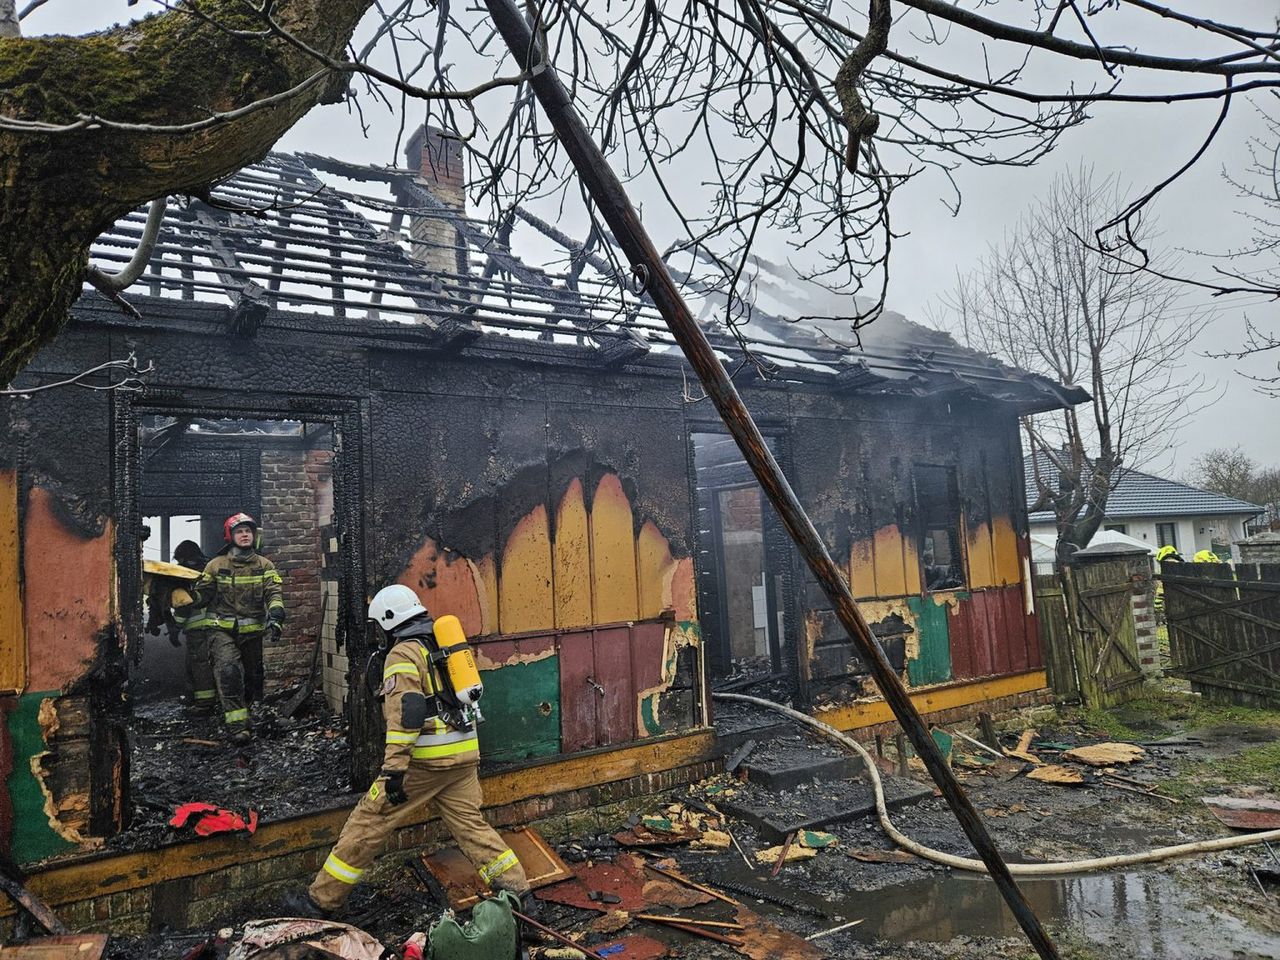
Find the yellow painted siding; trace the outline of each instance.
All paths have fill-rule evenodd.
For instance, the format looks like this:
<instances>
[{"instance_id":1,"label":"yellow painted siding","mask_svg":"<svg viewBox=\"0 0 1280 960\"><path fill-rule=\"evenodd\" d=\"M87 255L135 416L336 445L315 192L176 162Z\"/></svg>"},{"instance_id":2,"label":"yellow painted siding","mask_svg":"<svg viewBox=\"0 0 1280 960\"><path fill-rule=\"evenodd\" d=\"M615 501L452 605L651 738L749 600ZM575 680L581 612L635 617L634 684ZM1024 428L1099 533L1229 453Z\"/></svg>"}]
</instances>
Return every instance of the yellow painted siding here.
<instances>
[{"instance_id":1,"label":"yellow painted siding","mask_svg":"<svg viewBox=\"0 0 1280 960\"><path fill-rule=\"evenodd\" d=\"M538 505L518 523L508 540L503 553L499 582L500 629L505 634L525 632L552 628L554 624L552 589L552 558L546 506Z\"/></svg>"},{"instance_id":2,"label":"yellow painted siding","mask_svg":"<svg viewBox=\"0 0 1280 960\"><path fill-rule=\"evenodd\" d=\"M555 575L555 609L556 627L563 628L583 626L592 623L591 568L588 523L581 481L574 478L560 503L556 515L554 553Z\"/></svg>"},{"instance_id":3,"label":"yellow painted siding","mask_svg":"<svg viewBox=\"0 0 1280 960\"><path fill-rule=\"evenodd\" d=\"M964 528L967 535L968 585L973 588L983 588L997 585L990 527L985 523L972 528L966 524Z\"/></svg>"},{"instance_id":4,"label":"yellow painted siding","mask_svg":"<svg viewBox=\"0 0 1280 960\"><path fill-rule=\"evenodd\" d=\"M646 521L642 527L637 540L637 568L640 618L649 619L657 617L665 610L673 607L672 580L676 570L676 564L671 554L669 543L652 521Z\"/></svg>"},{"instance_id":5,"label":"yellow painted siding","mask_svg":"<svg viewBox=\"0 0 1280 960\"><path fill-rule=\"evenodd\" d=\"M476 565L477 587L481 597L484 627L483 635L500 633L500 610L497 565L493 554L486 554Z\"/></svg>"},{"instance_id":6,"label":"yellow painted siding","mask_svg":"<svg viewBox=\"0 0 1280 960\"><path fill-rule=\"evenodd\" d=\"M857 598L872 597L876 596L876 589L873 548L870 540L855 541L851 549L849 579L853 595Z\"/></svg>"},{"instance_id":7,"label":"yellow painted siding","mask_svg":"<svg viewBox=\"0 0 1280 960\"><path fill-rule=\"evenodd\" d=\"M921 580L921 568L915 539L911 537L900 537L902 560L906 587L905 594L916 595L922 593L923 587Z\"/></svg>"},{"instance_id":8,"label":"yellow painted siding","mask_svg":"<svg viewBox=\"0 0 1280 960\"><path fill-rule=\"evenodd\" d=\"M899 531L896 525L888 525L876 531L874 548L875 595L882 597L900 596L909 592L904 561L904 545Z\"/></svg>"},{"instance_id":9,"label":"yellow painted siding","mask_svg":"<svg viewBox=\"0 0 1280 960\"><path fill-rule=\"evenodd\" d=\"M931 688L910 694L911 700L922 715L1043 689L1047 686L1047 675L1042 669L1021 674L989 680L969 681ZM839 730L846 731L888 722L895 719L892 709L883 699L875 699L814 711L814 716Z\"/></svg>"},{"instance_id":10,"label":"yellow painted siding","mask_svg":"<svg viewBox=\"0 0 1280 960\"><path fill-rule=\"evenodd\" d=\"M18 491L16 470L0 470L0 693L19 692L25 688L26 672L26 650L20 570Z\"/></svg>"},{"instance_id":11,"label":"yellow painted siding","mask_svg":"<svg viewBox=\"0 0 1280 960\"><path fill-rule=\"evenodd\" d=\"M638 600L635 541L633 532L631 507L617 475L606 474L600 481L593 498L590 520L592 571L595 623L606 623L638 619Z\"/></svg>"},{"instance_id":12,"label":"yellow painted siding","mask_svg":"<svg viewBox=\"0 0 1280 960\"><path fill-rule=\"evenodd\" d=\"M1020 583L1022 579L1022 564L1019 556L1017 535L1010 520L1004 517L994 519L992 531L994 577L996 585L1008 585Z\"/></svg>"}]
</instances>

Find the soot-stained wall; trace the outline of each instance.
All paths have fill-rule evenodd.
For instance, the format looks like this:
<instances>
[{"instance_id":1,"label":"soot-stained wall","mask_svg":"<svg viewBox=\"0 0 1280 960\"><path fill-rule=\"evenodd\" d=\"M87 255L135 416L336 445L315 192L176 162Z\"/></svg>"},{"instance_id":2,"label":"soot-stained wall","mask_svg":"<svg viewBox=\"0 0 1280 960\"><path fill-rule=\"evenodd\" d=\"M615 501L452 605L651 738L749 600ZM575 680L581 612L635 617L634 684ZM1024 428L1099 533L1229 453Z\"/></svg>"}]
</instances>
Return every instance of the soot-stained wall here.
<instances>
[{"instance_id":1,"label":"soot-stained wall","mask_svg":"<svg viewBox=\"0 0 1280 960\"><path fill-rule=\"evenodd\" d=\"M1016 416L1002 405L971 401L812 397L796 397L792 436L797 487L837 561L845 563L854 595L863 602L864 612L911 686L1023 672L1043 666L1037 627L1026 602L1023 559L1029 555ZM820 705L872 690L826 600L808 580L805 632L812 699ZM963 565L963 582L946 589L925 589L918 472L925 467L950 470L956 485L954 522Z\"/></svg>"},{"instance_id":2,"label":"soot-stained wall","mask_svg":"<svg viewBox=\"0 0 1280 960\"><path fill-rule=\"evenodd\" d=\"M221 312L210 304L145 303L147 321L129 325L94 304L23 376L21 383L41 383L132 352L155 366L145 395L128 397L55 390L6 404L0 430L0 577L0 621L18 632L0 660L11 695L3 704L12 759L7 796L22 831L7 831L8 845L22 863L75 848L124 825L120 657L134 612L130 525L136 522L129 457L137 415L181 409L216 416L292 416L314 422L333 409L337 427L334 531L359 576L346 583L343 610L353 665L365 640L358 630L367 596L391 581L411 585L434 614L456 613L475 642L486 685L482 748L488 762L512 762L616 745L699 727L707 715L695 589L690 433L714 427L707 403L689 403L678 368L656 360L623 370L431 352L300 319L273 319L251 340L220 333ZM788 474L908 683L915 686L1028 670L1039 664L1039 648L1020 584L1025 544L1016 415L998 404L822 393L785 384L747 387L746 402L779 442ZM786 665L817 706L866 695L865 671L794 557ZM953 469L965 580L962 588L930 592L923 587L914 472L921 464ZM377 725L354 723L354 737L377 754Z\"/></svg>"}]
</instances>

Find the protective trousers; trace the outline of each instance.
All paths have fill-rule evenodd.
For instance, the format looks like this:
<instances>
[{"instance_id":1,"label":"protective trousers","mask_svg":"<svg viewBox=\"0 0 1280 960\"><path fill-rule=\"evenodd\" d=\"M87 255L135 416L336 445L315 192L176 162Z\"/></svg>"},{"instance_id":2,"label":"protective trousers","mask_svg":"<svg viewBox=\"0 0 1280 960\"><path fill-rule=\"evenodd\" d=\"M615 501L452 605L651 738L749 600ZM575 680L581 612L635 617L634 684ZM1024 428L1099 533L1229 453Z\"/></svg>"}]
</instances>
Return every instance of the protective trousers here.
<instances>
[{"instance_id":1,"label":"protective trousers","mask_svg":"<svg viewBox=\"0 0 1280 960\"><path fill-rule=\"evenodd\" d=\"M223 630L214 630L209 632L209 654L211 659L214 679L226 726L232 734L248 728L249 712L246 698L245 669L242 659L241 645L235 636Z\"/></svg>"},{"instance_id":2,"label":"protective trousers","mask_svg":"<svg viewBox=\"0 0 1280 960\"><path fill-rule=\"evenodd\" d=\"M208 632L204 630L184 631L183 637L186 650L186 672L194 706L204 711L212 708L217 698L213 667L210 655L210 637Z\"/></svg>"},{"instance_id":3,"label":"protective trousers","mask_svg":"<svg viewBox=\"0 0 1280 960\"><path fill-rule=\"evenodd\" d=\"M517 857L480 813L482 794L478 776L478 764L467 764L434 770L418 764L409 765L403 784L409 801L396 806L389 804L382 781L377 781L361 799L346 822L337 843L308 890L313 901L324 910L334 910L342 905L359 879L380 854L392 832L403 825L424 821L429 807L433 804L457 845L491 887L523 895L530 887Z\"/></svg>"}]
</instances>

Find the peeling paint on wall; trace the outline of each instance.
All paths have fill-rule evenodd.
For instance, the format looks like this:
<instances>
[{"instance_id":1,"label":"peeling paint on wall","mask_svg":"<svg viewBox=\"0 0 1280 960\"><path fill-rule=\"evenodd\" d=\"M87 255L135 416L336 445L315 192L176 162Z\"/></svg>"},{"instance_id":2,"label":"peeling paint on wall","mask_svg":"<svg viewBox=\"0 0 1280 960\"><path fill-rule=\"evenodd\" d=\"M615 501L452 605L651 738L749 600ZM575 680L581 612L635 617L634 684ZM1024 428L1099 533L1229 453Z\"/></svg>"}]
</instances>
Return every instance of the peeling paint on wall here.
<instances>
[{"instance_id":1,"label":"peeling paint on wall","mask_svg":"<svg viewBox=\"0 0 1280 960\"><path fill-rule=\"evenodd\" d=\"M637 730L641 736L651 736L663 732L663 720L661 716L661 697L671 689L676 679L680 649L695 648L700 644L700 633L696 622L682 621L668 623L664 632L661 674L659 682L637 691Z\"/></svg>"},{"instance_id":2,"label":"peeling paint on wall","mask_svg":"<svg viewBox=\"0 0 1280 960\"><path fill-rule=\"evenodd\" d=\"M1009 517L999 516L990 523L981 523L974 526L967 525L968 586L974 589L1001 586L1017 583L1021 581L1021 566L1019 560L1018 539Z\"/></svg>"},{"instance_id":3,"label":"peeling paint on wall","mask_svg":"<svg viewBox=\"0 0 1280 960\"><path fill-rule=\"evenodd\" d=\"M606 472L595 486L588 510L582 479L573 477L554 510L554 528L546 505L538 504L516 522L500 551L501 561L496 563L492 554L469 558L426 537L396 580L414 589L434 614L455 613L471 637L498 636L656 618L670 610L678 620L693 620L696 615L692 558L674 558L670 541L652 520L637 521L619 477Z\"/></svg>"},{"instance_id":4,"label":"peeling paint on wall","mask_svg":"<svg viewBox=\"0 0 1280 960\"><path fill-rule=\"evenodd\" d=\"M25 628L29 650L40 652L30 660L27 685L35 690L65 689L85 674L98 655L98 637L109 624L111 599L114 594L111 523L100 536L86 539L65 525L58 514L52 492L35 486L29 494L23 537L23 576L25 591Z\"/></svg>"},{"instance_id":5,"label":"peeling paint on wall","mask_svg":"<svg viewBox=\"0 0 1280 960\"><path fill-rule=\"evenodd\" d=\"M50 823L46 807L47 794L42 778L44 772L39 762L48 752L39 721L40 710L46 699L57 695L57 691L45 691L19 697L16 708L7 716L9 734L13 748L14 764L6 783L17 827L9 841L11 855L17 863L29 863L73 849L74 843Z\"/></svg>"}]
</instances>

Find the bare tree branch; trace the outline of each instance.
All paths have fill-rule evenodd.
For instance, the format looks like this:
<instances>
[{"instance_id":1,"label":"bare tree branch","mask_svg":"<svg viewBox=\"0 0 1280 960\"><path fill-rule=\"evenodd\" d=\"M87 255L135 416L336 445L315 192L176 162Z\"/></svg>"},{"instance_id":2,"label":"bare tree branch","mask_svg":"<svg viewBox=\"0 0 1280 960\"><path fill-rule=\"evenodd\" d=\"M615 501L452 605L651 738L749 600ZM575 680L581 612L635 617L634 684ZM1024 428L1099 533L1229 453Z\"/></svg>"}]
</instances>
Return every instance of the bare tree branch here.
<instances>
[{"instance_id":1,"label":"bare tree branch","mask_svg":"<svg viewBox=\"0 0 1280 960\"><path fill-rule=\"evenodd\" d=\"M1076 408L1024 420L1041 508L1055 511L1060 542L1085 547L1105 518L1108 495L1122 473L1166 453L1175 427L1208 399L1213 390L1200 378L1187 376L1179 361L1210 315L1182 304L1183 287L1145 271L1116 273L1107 254L1087 246L1080 231L1106 218L1123 205L1121 189L1112 181L1095 182L1087 169L1059 178L1002 243L992 248L973 275L961 279L946 304L967 342L1065 385L1086 385L1093 397L1085 419ZM1133 227L1142 241L1155 226L1147 222ZM1052 468L1041 474L1041 459Z\"/></svg>"}]
</instances>

